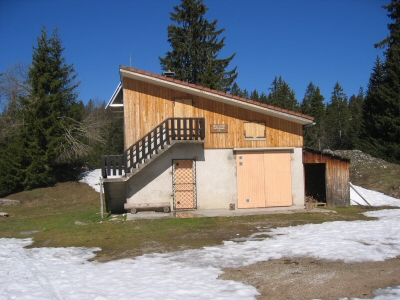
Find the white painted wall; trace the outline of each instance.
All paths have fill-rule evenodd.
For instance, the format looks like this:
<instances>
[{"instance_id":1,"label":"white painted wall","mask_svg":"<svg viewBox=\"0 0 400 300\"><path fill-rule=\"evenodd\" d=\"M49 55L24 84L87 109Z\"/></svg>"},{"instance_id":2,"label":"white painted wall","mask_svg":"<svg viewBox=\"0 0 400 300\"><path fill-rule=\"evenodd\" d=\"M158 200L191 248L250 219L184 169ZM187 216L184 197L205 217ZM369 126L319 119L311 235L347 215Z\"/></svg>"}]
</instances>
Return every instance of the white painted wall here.
<instances>
[{"instance_id":1,"label":"white painted wall","mask_svg":"<svg viewBox=\"0 0 400 300\"><path fill-rule=\"evenodd\" d=\"M197 166L198 192L198 209L229 209L230 203L234 203L237 209L237 186L236 163L235 157L232 149L211 149L209 150L205 150L205 158L204 162L199 162Z\"/></svg>"},{"instance_id":2,"label":"white painted wall","mask_svg":"<svg viewBox=\"0 0 400 300\"><path fill-rule=\"evenodd\" d=\"M128 203L139 203L170 202L172 209L173 205L172 174L172 159L196 159L197 195L197 209L229 209L229 204L234 203L237 209L237 181L235 156L232 149L203 149L203 144L190 144L178 143L169 149L153 162L128 181L127 200ZM304 206L304 176L302 160L302 148L295 148L291 152L292 189L293 205L300 206Z\"/></svg>"},{"instance_id":3,"label":"white painted wall","mask_svg":"<svg viewBox=\"0 0 400 300\"><path fill-rule=\"evenodd\" d=\"M170 202L172 209L173 205L172 174L172 159L196 159L197 198L197 209L228 209L231 202L237 205L236 164L232 149L203 150L203 144L191 144L179 143L176 144L141 171L130 179L128 183L127 200L128 203L137 203Z\"/></svg>"},{"instance_id":4,"label":"white painted wall","mask_svg":"<svg viewBox=\"0 0 400 300\"><path fill-rule=\"evenodd\" d=\"M304 179L304 171L302 159L302 148L295 148L291 154L291 161L292 183L292 191L293 205L298 206L304 206L305 196L304 197L305 192Z\"/></svg>"}]
</instances>

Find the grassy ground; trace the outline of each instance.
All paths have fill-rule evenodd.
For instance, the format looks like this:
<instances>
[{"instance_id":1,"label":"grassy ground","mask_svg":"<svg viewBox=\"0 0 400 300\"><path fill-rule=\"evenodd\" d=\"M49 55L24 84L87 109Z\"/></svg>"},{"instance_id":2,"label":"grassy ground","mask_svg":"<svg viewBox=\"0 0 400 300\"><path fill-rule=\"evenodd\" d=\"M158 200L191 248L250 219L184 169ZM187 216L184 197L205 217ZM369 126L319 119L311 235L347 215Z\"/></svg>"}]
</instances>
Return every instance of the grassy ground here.
<instances>
[{"instance_id":1,"label":"grassy ground","mask_svg":"<svg viewBox=\"0 0 400 300\"><path fill-rule=\"evenodd\" d=\"M97 254L96 260L105 261L127 257L132 257L146 253L165 252L181 250L221 244L225 240L241 237L245 237L255 232L268 230L266 228L341 220L355 220L368 218L360 214L366 209L353 207L345 208L335 208L336 213L299 213L287 215L281 214L233 217L178 219L168 219L125 221L124 216L101 218L100 213L99 194L85 184L74 182L66 182L53 187L28 191L12 195L6 198L22 201L20 205L10 206L1 206L0 211L6 211L11 217L0 217L0 238L33 238L34 242L31 247L67 247L74 246L99 247L103 250Z\"/></svg>"},{"instance_id":2,"label":"grassy ground","mask_svg":"<svg viewBox=\"0 0 400 300\"><path fill-rule=\"evenodd\" d=\"M354 184L361 186L365 188L381 192L385 194L396 198L400 198L400 165L389 163L381 159L375 158L358 150L338 150L334 153L351 159L350 172L350 181Z\"/></svg>"}]
</instances>

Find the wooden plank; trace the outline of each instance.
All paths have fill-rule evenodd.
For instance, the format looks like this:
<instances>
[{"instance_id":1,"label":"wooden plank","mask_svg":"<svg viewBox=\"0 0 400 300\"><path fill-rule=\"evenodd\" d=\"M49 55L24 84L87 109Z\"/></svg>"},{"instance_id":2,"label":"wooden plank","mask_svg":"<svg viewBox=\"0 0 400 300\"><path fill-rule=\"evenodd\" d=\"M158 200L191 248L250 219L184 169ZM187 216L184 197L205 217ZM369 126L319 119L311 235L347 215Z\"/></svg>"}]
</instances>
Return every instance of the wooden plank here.
<instances>
[{"instance_id":1,"label":"wooden plank","mask_svg":"<svg viewBox=\"0 0 400 300\"><path fill-rule=\"evenodd\" d=\"M133 203L135 204L129 203L125 203L124 205L124 209L127 210L131 210L131 213L134 214L138 212L139 211L156 211L161 210L165 213L171 212L170 211L170 203L168 202L160 202L156 203Z\"/></svg>"},{"instance_id":2,"label":"wooden plank","mask_svg":"<svg viewBox=\"0 0 400 300\"><path fill-rule=\"evenodd\" d=\"M224 148L267 147L299 147L303 146L302 129L301 125L227 104L214 101L167 88L144 82L140 82L129 78L124 78L124 94L125 148L130 146L167 118L176 116L189 117L205 117L207 124L228 124L230 131L222 136L210 136L210 126L205 128L206 137L204 149ZM266 126L266 140L262 141L244 141L244 122L255 122L253 121L265 122ZM173 106L177 104L174 98L193 99L194 104L182 103L182 110Z\"/></svg>"},{"instance_id":3,"label":"wooden plank","mask_svg":"<svg viewBox=\"0 0 400 300\"><path fill-rule=\"evenodd\" d=\"M254 208L265 207L265 201L264 186L265 182L264 173L264 154L261 152L238 152L236 155L237 171L238 193L238 208Z\"/></svg>"},{"instance_id":4,"label":"wooden plank","mask_svg":"<svg viewBox=\"0 0 400 300\"><path fill-rule=\"evenodd\" d=\"M291 169L291 160L289 152L283 152L279 151L275 152L266 151L264 154L265 186L266 207L287 206L292 206L292 192Z\"/></svg>"},{"instance_id":5,"label":"wooden plank","mask_svg":"<svg viewBox=\"0 0 400 300\"><path fill-rule=\"evenodd\" d=\"M125 203L124 206L125 209L138 208L144 208L155 207L159 207L170 206L170 202L154 202L150 203Z\"/></svg>"}]
</instances>

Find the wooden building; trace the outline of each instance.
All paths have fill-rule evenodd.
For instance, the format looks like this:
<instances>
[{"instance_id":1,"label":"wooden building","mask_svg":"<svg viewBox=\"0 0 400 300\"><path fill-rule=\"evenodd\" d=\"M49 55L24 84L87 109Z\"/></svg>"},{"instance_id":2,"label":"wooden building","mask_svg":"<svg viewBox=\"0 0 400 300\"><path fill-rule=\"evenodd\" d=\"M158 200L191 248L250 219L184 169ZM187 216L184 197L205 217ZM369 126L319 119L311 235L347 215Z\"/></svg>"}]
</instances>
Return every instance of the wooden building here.
<instances>
[{"instance_id":1,"label":"wooden building","mask_svg":"<svg viewBox=\"0 0 400 300\"><path fill-rule=\"evenodd\" d=\"M126 67L120 67L121 83L108 104L108 108L122 108L124 116L124 130L125 154L103 157L103 172L106 200L109 210L119 211L123 204L127 206L142 203L169 202L174 210L185 209L217 209L304 205L304 183L302 157L303 137L303 126L313 124L313 118L305 115L185 82L168 77ZM110 175L122 175L118 178L110 178Z\"/></svg>"},{"instance_id":2,"label":"wooden building","mask_svg":"<svg viewBox=\"0 0 400 300\"><path fill-rule=\"evenodd\" d=\"M350 159L341 157L328 152L323 152L305 147L303 150L303 159L305 178L305 190L306 196L311 196L319 202L323 202L330 206L346 206L350 205L350 188L349 184L350 168Z\"/></svg>"}]
</instances>

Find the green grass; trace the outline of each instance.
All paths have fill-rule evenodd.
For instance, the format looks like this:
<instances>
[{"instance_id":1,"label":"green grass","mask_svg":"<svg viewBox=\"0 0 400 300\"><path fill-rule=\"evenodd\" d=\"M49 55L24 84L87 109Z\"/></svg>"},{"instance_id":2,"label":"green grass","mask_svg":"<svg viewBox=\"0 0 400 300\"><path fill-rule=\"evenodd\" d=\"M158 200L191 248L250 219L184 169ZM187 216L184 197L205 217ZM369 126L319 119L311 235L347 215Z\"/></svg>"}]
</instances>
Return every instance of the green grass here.
<instances>
[{"instance_id":1,"label":"green grass","mask_svg":"<svg viewBox=\"0 0 400 300\"><path fill-rule=\"evenodd\" d=\"M239 237L246 237L253 233L270 228L342 220L365 220L370 219L360 214L367 209L356 207L327 209L325 213L313 213L275 214L233 217L199 218L191 218L187 219L175 218L148 220L125 221L124 216L115 217L111 216L101 219L99 194L85 184L72 182L58 184L54 187L29 191L11 195L7 198L21 201L21 205L11 206L2 206L0 209L10 214L9 218L0 218L0 238L33 238L34 242L30 247L68 247L73 246L98 247L102 248L95 259L99 261L104 261L140 255L145 253L166 252L197 248L206 246L219 245L224 241ZM333 209L336 213L328 212Z\"/></svg>"},{"instance_id":2,"label":"green grass","mask_svg":"<svg viewBox=\"0 0 400 300\"><path fill-rule=\"evenodd\" d=\"M381 159L375 158L367 154L357 150L338 150L333 152L337 154L351 159L350 170L350 181L354 184L361 186L365 188L381 192L385 194L396 198L400 198L400 165L387 162Z\"/></svg>"}]
</instances>

